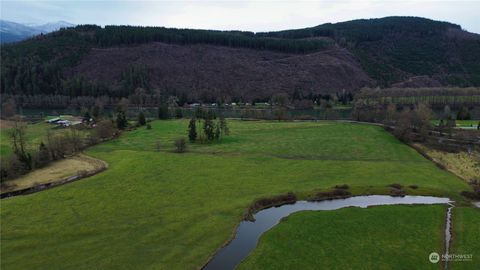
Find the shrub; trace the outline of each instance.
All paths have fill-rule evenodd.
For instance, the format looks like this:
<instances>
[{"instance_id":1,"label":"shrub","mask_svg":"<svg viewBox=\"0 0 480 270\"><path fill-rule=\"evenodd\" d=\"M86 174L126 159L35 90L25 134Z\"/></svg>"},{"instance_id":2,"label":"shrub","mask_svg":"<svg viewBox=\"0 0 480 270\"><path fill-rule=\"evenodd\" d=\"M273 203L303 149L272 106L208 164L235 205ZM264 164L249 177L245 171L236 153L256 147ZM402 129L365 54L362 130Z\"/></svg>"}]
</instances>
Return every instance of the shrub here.
<instances>
[{"instance_id":1,"label":"shrub","mask_svg":"<svg viewBox=\"0 0 480 270\"><path fill-rule=\"evenodd\" d=\"M151 130L152 128L150 124L146 124L146 128L147 130Z\"/></svg>"},{"instance_id":2,"label":"shrub","mask_svg":"<svg viewBox=\"0 0 480 270\"><path fill-rule=\"evenodd\" d=\"M107 120L104 120L97 122L95 129L95 134L98 138L103 139L107 139L113 137L117 131L112 122L113 121Z\"/></svg>"},{"instance_id":3,"label":"shrub","mask_svg":"<svg viewBox=\"0 0 480 270\"><path fill-rule=\"evenodd\" d=\"M183 118L183 113L181 108L176 108L175 111L175 117L179 119L182 118Z\"/></svg>"},{"instance_id":4,"label":"shrub","mask_svg":"<svg viewBox=\"0 0 480 270\"><path fill-rule=\"evenodd\" d=\"M1 109L1 116L5 118L9 118L15 116L16 112L16 108L17 106L14 99L12 98L10 98L2 104Z\"/></svg>"},{"instance_id":5,"label":"shrub","mask_svg":"<svg viewBox=\"0 0 480 270\"><path fill-rule=\"evenodd\" d=\"M179 138L174 141L175 151L175 152L180 153L184 153L186 150L187 146L186 144L186 140L183 138Z\"/></svg>"},{"instance_id":6,"label":"shrub","mask_svg":"<svg viewBox=\"0 0 480 270\"><path fill-rule=\"evenodd\" d=\"M35 158L34 166L35 168L39 168L44 166L48 164L51 161L50 152L46 145L42 142L41 142L39 146L38 151L36 154L34 160Z\"/></svg>"},{"instance_id":7,"label":"shrub","mask_svg":"<svg viewBox=\"0 0 480 270\"><path fill-rule=\"evenodd\" d=\"M286 193L288 194L280 195L268 198L262 198L257 200L250 206L249 211L250 214L262 209L283 204L292 203L296 202L297 198L295 194L291 192Z\"/></svg>"},{"instance_id":8,"label":"shrub","mask_svg":"<svg viewBox=\"0 0 480 270\"><path fill-rule=\"evenodd\" d=\"M389 185L387 186L390 187L397 189L402 189L403 186L397 183L394 183Z\"/></svg>"},{"instance_id":9,"label":"shrub","mask_svg":"<svg viewBox=\"0 0 480 270\"><path fill-rule=\"evenodd\" d=\"M335 189L349 189L349 186L346 184L342 184L344 185L337 185L336 184Z\"/></svg>"},{"instance_id":10,"label":"shrub","mask_svg":"<svg viewBox=\"0 0 480 270\"><path fill-rule=\"evenodd\" d=\"M468 107L464 106L462 106L457 115L457 120L470 120L471 118L471 116Z\"/></svg>"},{"instance_id":11,"label":"shrub","mask_svg":"<svg viewBox=\"0 0 480 270\"><path fill-rule=\"evenodd\" d=\"M127 120L125 111L118 111L117 114L116 120L117 128L122 130L126 128L128 126L128 122Z\"/></svg>"},{"instance_id":12,"label":"shrub","mask_svg":"<svg viewBox=\"0 0 480 270\"><path fill-rule=\"evenodd\" d=\"M402 197L406 195L404 194L406 194L404 190L395 188L392 188L390 191L390 195L394 197Z\"/></svg>"},{"instance_id":13,"label":"shrub","mask_svg":"<svg viewBox=\"0 0 480 270\"><path fill-rule=\"evenodd\" d=\"M345 198L350 196L352 194L344 188L336 188L330 191L319 192L313 196L312 200L323 200L328 199Z\"/></svg>"},{"instance_id":14,"label":"shrub","mask_svg":"<svg viewBox=\"0 0 480 270\"><path fill-rule=\"evenodd\" d=\"M169 117L168 106L165 104L163 104L158 107L158 118L161 119L169 119Z\"/></svg>"},{"instance_id":15,"label":"shrub","mask_svg":"<svg viewBox=\"0 0 480 270\"><path fill-rule=\"evenodd\" d=\"M145 116L143 112L140 112L138 116L138 123L141 127L142 126L146 124L146 121Z\"/></svg>"}]
</instances>

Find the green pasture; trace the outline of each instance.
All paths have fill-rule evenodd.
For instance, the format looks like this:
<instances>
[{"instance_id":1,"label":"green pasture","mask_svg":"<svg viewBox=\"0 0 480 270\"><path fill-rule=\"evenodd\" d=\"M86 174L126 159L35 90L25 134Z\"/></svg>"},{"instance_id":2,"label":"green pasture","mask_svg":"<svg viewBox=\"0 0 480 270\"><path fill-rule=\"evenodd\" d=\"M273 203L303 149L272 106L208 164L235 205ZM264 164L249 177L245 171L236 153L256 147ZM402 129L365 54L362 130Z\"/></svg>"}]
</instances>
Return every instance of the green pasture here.
<instances>
[{"instance_id":1,"label":"green pasture","mask_svg":"<svg viewBox=\"0 0 480 270\"><path fill-rule=\"evenodd\" d=\"M454 208L453 213L453 239L454 239L450 253L460 255L472 255L472 260L466 261L455 261L450 263L450 269L457 270L455 269L476 270L480 268L480 209L462 207Z\"/></svg>"},{"instance_id":2,"label":"green pasture","mask_svg":"<svg viewBox=\"0 0 480 270\"><path fill-rule=\"evenodd\" d=\"M411 206L397 205L395 206L376 206L365 209L357 208L348 208L332 211L305 211L292 214L262 236L254 252L240 265L239 269L263 269L407 269L440 269L439 264L433 264L427 259L431 252L443 253L443 246L446 206L442 205L424 206Z\"/></svg>"},{"instance_id":3,"label":"green pasture","mask_svg":"<svg viewBox=\"0 0 480 270\"><path fill-rule=\"evenodd\" d=\"M109 169L98 175L56 188L26 196L21 196L2 200L1 215L1 268L9 269L198 269L231 237L249 205L257 198L273 196L291 191L304 198L320 190L327 190L338 184L348 184L354 194L376 193L384 194L389 192L388 184L417 185L418 189L405 188L407 192L413 194L447 196L461 201L459 193L470 188L465 182L438 167L379 127L369 125L329 122L301 122L229 121L231 135L214 144L188 144L189 152L181 154L174 153L172 143L175 138L187 136L188 121L184 120L153 121L151 130L142 127L130 132L126 132L119 138L91 148L85 153L108 162ZM431 224L426 221L418 224L434 227L421 229L415 225L410 225L416 230L429 233L433 238L424 243L412 242L412 248L431 247L438 244L435 232L438 225L436 219ZM441 207L407 208L397 207L398 216L429 208L435 216L443 211ZM392 217L386 226L397 226ZM156 151L156 143L160 143L160 152ZM390 239L401 239L403 234Z\"/></svg>"},{"instance_id":4,"label":"green pasture","mask_svg":"<svg viewBox=\"0 0 480 270\"><path fill-rule=\"evenodd\" d=\"M53 128L54 126L50 124L42 122L38 122L40 123L30 124L26 125L26 141L29 145L33 145L38 146L38 144L47 137L48 130L54 130ZM11 132L12 128L2 128L0 132L0 157L6 157L12 153L11 142Z\"/></svg>"}]
</instances>

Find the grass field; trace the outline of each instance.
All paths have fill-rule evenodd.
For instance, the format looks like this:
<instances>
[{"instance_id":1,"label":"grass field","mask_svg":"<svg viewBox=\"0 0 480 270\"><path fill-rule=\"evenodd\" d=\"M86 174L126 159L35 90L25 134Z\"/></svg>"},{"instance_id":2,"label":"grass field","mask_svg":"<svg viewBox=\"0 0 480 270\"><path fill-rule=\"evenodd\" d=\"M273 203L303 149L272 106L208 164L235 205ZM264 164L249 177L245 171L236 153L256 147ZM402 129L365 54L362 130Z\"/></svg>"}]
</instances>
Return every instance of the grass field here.
<instances>
[{"instance_id":1,"label":"grass field","mask_svg":"<svg viewBox=\"0 0 480 270\"><path fill-rule=\"evenodd\" d=\"M453 222L454 220L453 231L454 240L451 253L454 254L469 254L473 255L472 260L467 262L463 261L452 262L449 264L451 269L455 270L459 269L466 270L476 270L480 269L480 209L476 208L469 208L462 207L454 209Z\"/></svg>"},{"instance_id":2,"label":"grass field","mask_svg":"<svg viewBox=\"0 0 480 270\"><path fill-rule=\"evenodd\" d=\"M26 140L28 144L38 146L39 143L46 138L48 131L51 130L53 126L47 123L41 122L39 123L26 125ZM0 133L0 157L6 157L12 153L11 145L10 132L13 126L13 123L7 123L8 121L2 120L2 127Z\"/></svg>"},{"instance_id":3,"label":"grass field","mask_svg":"<svg viewBox=\"0 0 480 270\"><path fill-rule=\"evenodd\" d=\"M252 122L230 121L231 135L218 144L204 145L189 145L190 152L182 154L173 153L172 141L179 136L185 136L188 122L183 120L153 122L151 131L143 128L123 134L120 138L91 148L86 153L109 163L109 169L101 174L70 184L35 194L2 200L1 267L7 269L190 269L199 268L224 243L230 238L248 206L257 198L293 191L302 198L316 191L330 188L338 184L348 184L354 193L388 193L387 184L418 185L418 189L407 189L408 193L447 196L460 200L458 192L469 189L467 184L452 174L441 170L414 150L401 143L388 133L376 126L330 122ZM156 153L155 146L157 139L162 144L162 150Z\"/></svg>"},{"instance_id":4,"label":"grass field","mask_svg":"<svg viewBox=\"0 0 480 270\"><path fill-rule=\"evenodd\" d=\"M443 249L444 227L446 206L440 205L432 206L378 206L365 209L357 208L347 208L334 211L305 211L292 214L262 236L254 252L240 265L239 269L340 269L440 269L439 265L430 263L428 259L429 254L434 251L441 254Z\"/></svg>"},{"instance_id":5,"label":"grass field","mask_svg":"<svg viewBox=\"0 0 480 270\"><path fill-rule=\"evenodd\" d=\"M42 141L46 144L46 140L48 132L53 132L53 134L59 134L63 133L68 132L69 129L65 128L57 128L55 125L44 122L39 122L32 124L25 124L26 128L25 130L27 147L31 150L36 150ZM15 122L11 121L1 120L0 141L0 157L3 158L8 157L12 152L11 141L10 134ZM86 131L82 131L81 134L87 134Z\"/></svg>"}]
</instances>

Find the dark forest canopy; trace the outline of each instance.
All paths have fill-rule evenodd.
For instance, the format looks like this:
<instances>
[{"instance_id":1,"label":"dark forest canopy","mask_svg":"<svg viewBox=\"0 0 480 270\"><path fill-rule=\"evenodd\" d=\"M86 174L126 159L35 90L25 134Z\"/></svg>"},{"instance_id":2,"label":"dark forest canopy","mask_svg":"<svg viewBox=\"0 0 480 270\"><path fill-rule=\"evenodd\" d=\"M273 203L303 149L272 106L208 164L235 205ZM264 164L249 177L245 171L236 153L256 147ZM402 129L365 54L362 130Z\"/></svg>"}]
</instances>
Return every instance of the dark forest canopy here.
<instances>
[{"instance_id":1,"label":"dark forest canopy","mask_svg":"<svg viewBox=\"0 0 480 270\"><path fill-rule=\"evenodd\" d=\"M380 19L368 19L356 20L333 24L325 24L309 28L272 32L258 33L257 36L297 40L306 38L327 37L334 39L337 43L350 49L358 58L369 75L378 81L381 86L387 86L396 81L401 81L412 75L419 75L440 76L443 84L447 85L465 86L480 85L480 35L463 31L459 25L415 17L388 17Z\"/></svg>"},{"instance_id":2,"label":"dark forest canopy","mask_svg":"<svg viewBox=\"0 0 480 270\"><path fill-rule=\"evenodd\" d=\"M388 17L380 19L358 20L332 24L325 24L309 28L274 32L256 33L250 32L180 29L160 27L122 26L109 26L83 25L36 37L19 43L1 46L1 93L31 95L38 95L95 96L104 95L127 96L135 91L137 87L148 88L149 79L142 70L130 70L130 76L123 74L121 79L124 86L120 92L109 89L109 82L91 81L75 74L68 74L69 67L73 67L93 48L103 48L125 46L133 46L153 42L160 42L179 45L204 44L302 55L339 47L345 48L352 53L365 71L380 87L388 87L394 83L403 81L413 76L426 75L438 81L443 85L462 86L480 86L480 35L464 32L459 25L414 17Z\"/></svg>"},{"instance_id":3,"label":"dark forest canopy","mask_svg":"<svg viewBox=\"0 0 480 270\"><path fill-rule=\"evenodd\" d=\"M271 37L287 39L299 39L323 36L341 38L343 37L351 41L357 42L372 41L383 39L389 34L397 34L402 32L421 35L423 36L436 34L440 34L450 28L461 30L460 26L455 24L416 17L388 17L380 19L362 19L343 22L333 24L329 23L307 28L290 30L257 33L256 36L267 37Z\"/></svg>"}]
</instances>

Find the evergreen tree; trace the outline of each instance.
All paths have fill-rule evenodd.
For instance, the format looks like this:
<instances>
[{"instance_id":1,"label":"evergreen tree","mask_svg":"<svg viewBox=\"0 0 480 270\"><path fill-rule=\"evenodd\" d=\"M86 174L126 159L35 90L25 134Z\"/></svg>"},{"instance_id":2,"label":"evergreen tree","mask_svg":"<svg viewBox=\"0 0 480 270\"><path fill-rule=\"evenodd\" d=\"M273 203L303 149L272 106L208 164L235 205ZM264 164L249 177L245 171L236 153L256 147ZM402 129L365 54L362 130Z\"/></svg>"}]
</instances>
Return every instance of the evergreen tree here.
<instances>
[{"instance_id":1,"label":"evergreen tree","mask_svg":"<svg viewBox=\"0 0 480 270\"><path fill-rule=\"evenodd\" d=\"M220 116L220 120L219 123L221 131L222 134L225 135L229 135L229 130L226 120L223 116Z\"/></svg>"},{"instance_id":2,"label":"evergreen tree","mask_svg":"<svg viewBox=\"0 0 480 270\"><path fill-rule=\"evenodd\" d=\"M176 108L175 113L175 117L180 119L181 118L183 117L183 113L181 108Z\"/></svg>"},{"instance_id":3,"label":"evergreen tree","mask_svg":"<svg viewBox=\"0 0 480 270\"><path fill-rule=\"evenodd\" d=\"M208 110L205 116L206 119L210 119L211 120L216 119L216 114L214 110Z\"/></svg>"},{"instance_id":4,"label":"evergreen tree","mask_svg":"<svg viewBox=\"0 0 480 270\"><path fill-rule=\"evenodd\" d=\"M34 165L37 167L42 167L48 164L51 160L50 156L50 152L46 145L42 142L41 142L39 146L36 164Z\"/></svg>"},{"instance_id":5,"label":"evergreen tree","mask_svg":"<svg viewBox=\"0 0 480 270\"><path fill-rule=\"evenodd\" d=\"M128 120L127 122L125 111L121 110L120 109L117 113L116 121L117 127L117 128L122 130L126 128L128 125Z\"/></svg>"},{"instance_id":6,"label":"evergreen tree","mask_svg":"<svg viewBox=\"0 0 480 270\"><path fill-rule=\"evenodd\" d=\"M190 142L195 142L196 138L197 138L196 123L196 119L194 118L192 118L189 123L188 130L188 135Z\"/></svg>"},{"instance_id":7,"label":"evergreen tree","mask_svg":"<svg viewBox=\"0 0 480 270\"><path fill-rule=\"evenodd\" d=\"M220 125L218 122L215 126L215 131L214 136L215 140L220 140L221 136L221 130Z\"/></svg>"},{"instance_id":8,"label":"evergreen tree","mask_svg":"<svg viewBox=\"0 0 480 270\"><path fill-rule=\"evenodd\" d=\"M211 142L214 138L214 124L212 120L208 118L204 120L204 125L203 127L205 136L208 142Z\"/></svg>"},{"instance_id":9,"label":"evergreen tree","mask_svg":"<svg viewBox=\"0 0 480 270\"><path fill-rule=\"evenodd\" d=\"M99 118L100 114L100 107L97 105L95 105L92 109L92 115L95 120L97 120Z\"/></svg>"},{"instance_id":10,"label":"evergreen tree","mask_svg":"<svg viewBox=\"0 0 480 270\"><path fill-rule=\"evenodd\" d=\"M462 106L462 107L459 111L457 115L457 120L470 120L471 117L470 114L468 107L464 106Z\"/></svg>"},{"instance_id":11,"label":"evergreen tree","mask_svg":"<svg viewBox=\"0 0 480 270\"><path fill-rule=\"evenodd\" d=\"M161 119L169 119L169 117L168 106L165 104L161 104L158 108L158 118Z\"/></svg>"},{"instance_id":12,"label":"evergreen tree","mask_svg":"<svg viewBox=\"0 0 480 270\"><path fill-rule=\"evenodd\" d=\"M82 121L84 122L88 122L86 123L90 122L91 117L89 112L90 111L86 110L83 117Z\"/></svg>"},{"instance_id":13,"label":"evergreen tree","mask_svg":"<svg viewBox=\"0 0 480 270\"><path fill-rule=\"evenodd\" d=\"M194 116L195 114L195 118L200 119L205 118L205 113L203 109L202 110L202 106L201 108L200 106L196 108L195 111Z\"/></svg>"},{"instance_id":14,"label":"evergreen tree","mask_svg":"<svg viewBox=\"0 0 480 270\"><path fill-rule=\"evenodd\" d=\"M445 105L444 110L444 117L446 120L450 120L452 118L451 111L450 107L447 105Z\"/></svg>"},{"instance_id":15,"label":"evergreen tree","mask_svg":"<svg viewBox=\"0 0 480 270\"><path fill-rule=\"evenodd\" d=\"M138 116L138 123L140 126L144 126L146 123L146 121L144 113L141 111Z\"/></svg>"}]
</instances>

